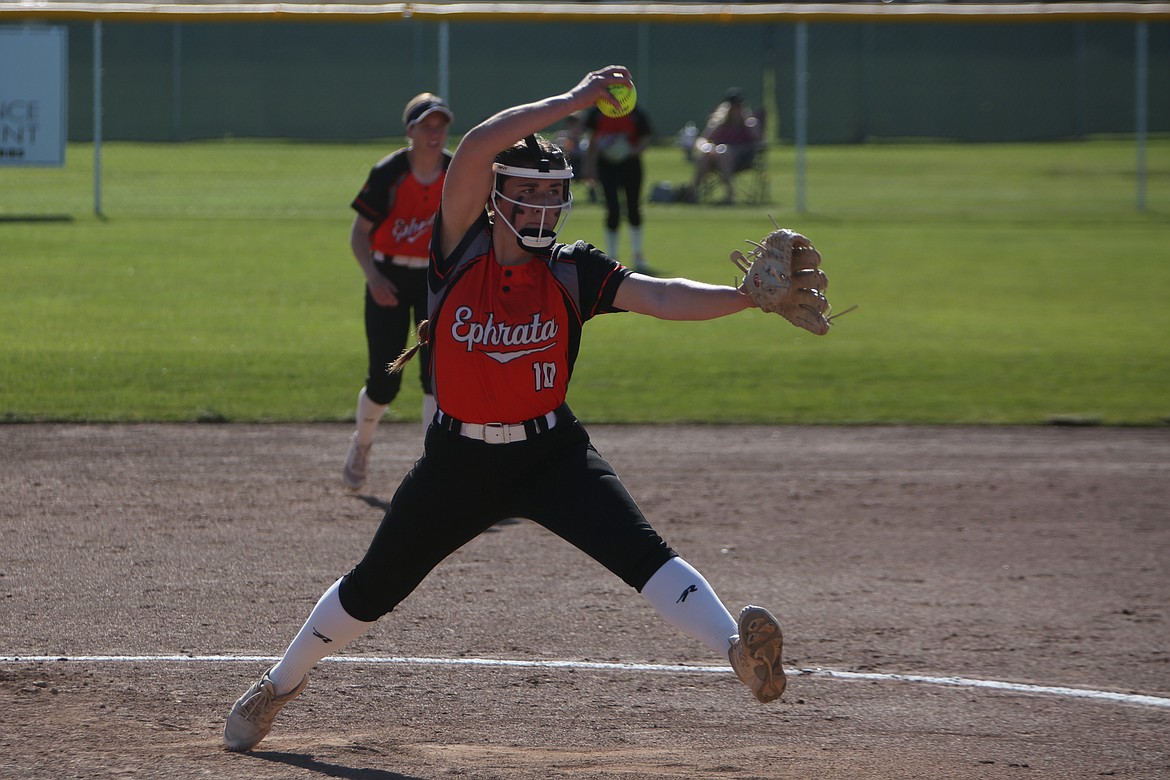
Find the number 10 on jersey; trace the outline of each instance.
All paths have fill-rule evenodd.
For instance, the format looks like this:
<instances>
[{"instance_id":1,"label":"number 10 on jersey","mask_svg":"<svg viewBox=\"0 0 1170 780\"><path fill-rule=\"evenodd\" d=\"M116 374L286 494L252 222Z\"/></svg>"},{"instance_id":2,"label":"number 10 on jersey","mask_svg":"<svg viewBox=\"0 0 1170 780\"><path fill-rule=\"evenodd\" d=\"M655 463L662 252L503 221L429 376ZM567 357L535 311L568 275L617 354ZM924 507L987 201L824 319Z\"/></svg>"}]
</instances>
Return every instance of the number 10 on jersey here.
<instances>
[{"instance_id":1,"label":"number 10 on jersey","mask_svg":"<svg viewBox=\"0 0 1170 780\"><path fill-rule=\"evenodd\" d=\"M556 364L552 362L534 362L532 366L535 382L535 390L539 391L553 388L555 383L556 373Z\"/></svg>"}]
</instances>

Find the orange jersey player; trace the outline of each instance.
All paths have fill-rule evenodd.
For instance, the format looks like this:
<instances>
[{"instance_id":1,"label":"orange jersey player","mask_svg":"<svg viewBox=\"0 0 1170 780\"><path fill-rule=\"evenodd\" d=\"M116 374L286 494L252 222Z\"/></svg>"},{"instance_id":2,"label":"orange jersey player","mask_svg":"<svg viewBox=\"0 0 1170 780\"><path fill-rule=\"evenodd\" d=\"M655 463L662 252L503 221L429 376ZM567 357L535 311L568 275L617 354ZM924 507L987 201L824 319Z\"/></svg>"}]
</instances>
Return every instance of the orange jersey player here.
<instances>
[{"instance_id":1,"label":"orange jersey player","mask_svg":"<svg viewBox=\"0 0 1170 780\"><path fill-rule=\"evenodd\" d=\"M401 354L416 324L426 317L428 256L433 224L451 155L445 148L448 127L454 116L445 101L431 93L421 93L407 102L402 119L410 145L383 158L371 171L351 206L356 213L350 232L350 248L366 278L364 317L367 346L367 379L357 398L356 423L342 471L343 481L350 490L364 487L376 426L401 389L401 373L387 371L387 366ZM429 375L419 375L423 393L422 416L424 432L435 410Z\"/></svg>"},{"instance_id":2,"label":"orange jersey player","mask_svg":"<svg viewBox=\"0 0 1170 780\"><path fill-rule=\"evenodd\" d=\"M429 281L430 372L438 406L422 455L401 482L361 562L326 590L280 660L242 695L230 712L223 736L228 750L249 750L265 738L279 709L305 690L310 669L320 660L359 637L409 595L442 560L504 518L526 517L564 539L637 591L664 620L727 662L760 702L777 700L785 689L780 625L766 609L748 605L734 619L705 578L656 532L564 400L584 327L594 316L628 311L671 320L701 320L731 315L753 307L752 300L735 288L678 279L660 279L633 272L586 243L559 243L557 233L573 203L569 183L573 173L560 149L534 134L609 95L609 85L631 83L628 69L614 66L590 73L570 91L499 112L466 133L452 159L434 229ZM549 600L546 625L555 626L568 605ZM454 642L462 635L456 624L436 629Z\"/></svg>"}]
</instances>

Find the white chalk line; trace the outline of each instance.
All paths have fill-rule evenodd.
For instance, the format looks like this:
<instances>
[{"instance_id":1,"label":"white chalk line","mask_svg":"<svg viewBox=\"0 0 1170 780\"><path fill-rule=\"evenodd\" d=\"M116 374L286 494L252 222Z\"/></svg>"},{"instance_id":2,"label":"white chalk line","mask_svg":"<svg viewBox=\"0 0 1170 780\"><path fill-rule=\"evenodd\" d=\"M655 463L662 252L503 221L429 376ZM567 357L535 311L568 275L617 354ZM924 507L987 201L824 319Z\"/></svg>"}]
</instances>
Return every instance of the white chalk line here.
<instances>
[{"instance_id":1,"label":"white chalk line","mask_svg":"<svg viewBox=\"0 0 1170 780\"><path fill-rule=\"evenodd\" d=\"M820 668L791 669L790 674L848 680L908 682L953 687L980 688L1040 695L1098 700L1170 709L1170 698L1147 695L1059 686L1046 686L951 676L944 677L906 674L849 672ZM730 666L705 666L567 661L515 660L506 659L357 656L330 656L321 662L332 663L539 668L610 671L665 672L688 674L731 673ZM0 656L0 663L46 662L101 663L235 663L241 662L274 663L280 659L275 656L208 655L87 655L80 656L42 655L38 656Z\"/></svg>"}]
</instances>

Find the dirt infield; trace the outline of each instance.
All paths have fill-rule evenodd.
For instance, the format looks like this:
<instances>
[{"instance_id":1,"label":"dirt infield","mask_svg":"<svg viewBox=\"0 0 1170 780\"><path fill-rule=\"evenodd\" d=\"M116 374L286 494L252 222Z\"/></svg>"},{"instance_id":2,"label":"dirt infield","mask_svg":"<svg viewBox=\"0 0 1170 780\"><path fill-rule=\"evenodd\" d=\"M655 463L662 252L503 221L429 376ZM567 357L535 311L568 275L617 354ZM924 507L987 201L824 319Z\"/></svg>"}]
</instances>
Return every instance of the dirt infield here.
<instances>
[{"instance_id":1,"label":"dirt infield","mask_svg":"<svg viewBox=\"0 0 1170 780\"><path fill-rule=\"evenodd\" d=\"M528 520L499 525L448 559L399 610L313 673L308 691L283 713L270 737L253 754L228 754L219 745L229 705L285 646L323 589L360 557L401 474L418 454L417 425L385 425L374 451L368 495L345 493L337 479L350 428L338 425L0 425L0 778L121 777L476 779L819 778L1170 778L1170 429L1040 428L822 428L591 426L591 433L667 540L705 574L731 608L754 601L772 608L784 623L791 682L782 703L760 706L705 648L661 623L635 592ZM798 451L812 462L793 468L785 454Z\"/></svg>"}]
</instances>

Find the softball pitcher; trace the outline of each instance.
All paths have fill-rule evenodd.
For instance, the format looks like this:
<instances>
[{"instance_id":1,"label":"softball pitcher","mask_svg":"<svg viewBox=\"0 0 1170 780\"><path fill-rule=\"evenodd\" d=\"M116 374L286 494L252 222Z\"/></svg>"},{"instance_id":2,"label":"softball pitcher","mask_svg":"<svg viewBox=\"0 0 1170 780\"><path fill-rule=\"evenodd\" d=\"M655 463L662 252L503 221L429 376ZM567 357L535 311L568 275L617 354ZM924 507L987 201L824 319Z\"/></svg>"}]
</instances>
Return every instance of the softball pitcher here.
<instances>
[{"instance_id":1,"label":"softball pitcher","mask_svg":"<svg viewBox=\"0 0 1170 780\"><path fill-rule=\"evenodd\" d=\"M555 239L573 204L569 186L573 173L560 149L534 135L570 114L611 98L608 86L631 83L627 68L613 66L589 73L570 91L499 112L474 128L463 138L450 164L433 235L429 271L429 372L438 408L426 435L425 452L401 483L362 561L325 591L280 660L257 680L232 707L223 734L228 750L249 751L267 735L280 708L304 691L315 663L357 638L410 594L439 562L503 518L528 517L583 551L638 592L668 623L707 646L716 658L729 660L737 675L762 703L780 698L785 686L780 625L766 609L748 605L735 620L705 579L657 534L565 402L584 324L597 315L626 311L672 320L703 320L734 314L755 304L736 288L679 279L658 279L633 272L586 243L563 244Z\"/></svg>"}]
</instances>

